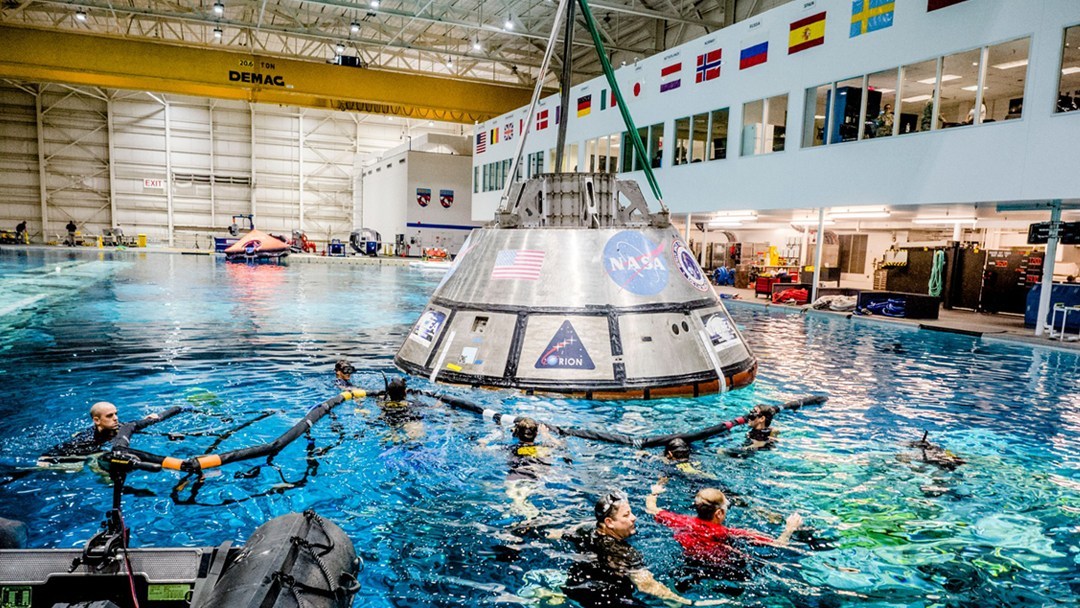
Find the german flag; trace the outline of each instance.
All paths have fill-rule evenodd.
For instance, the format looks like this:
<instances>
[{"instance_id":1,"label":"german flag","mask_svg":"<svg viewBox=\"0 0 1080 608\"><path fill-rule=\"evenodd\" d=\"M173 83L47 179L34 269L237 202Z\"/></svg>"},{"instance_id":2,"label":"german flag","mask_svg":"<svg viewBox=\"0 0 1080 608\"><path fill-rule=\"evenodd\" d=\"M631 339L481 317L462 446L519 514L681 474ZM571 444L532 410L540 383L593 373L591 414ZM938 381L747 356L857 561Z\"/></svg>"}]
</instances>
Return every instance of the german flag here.
<instances>
[{"instance_id":1,"label":"german flag","mask_svg":"<svg viewBox=\"0 0 1080 608\"><path fill-rule=\"evenodd\" d=\"M790 24L789 41L789 55L824 44L825 36L826 12L820 13L801 19Z\"/></svg>"},{"instance_id":2,"label":"german flag","mask_svg":"<svg viewBox=\"0 0 1080 608\"><path fill-rule=\"evenodd\" d=\"M578 98L577 103L577 116L580 118L588 115L591 111L591 94Z\"/></svg>"}]
</instances>

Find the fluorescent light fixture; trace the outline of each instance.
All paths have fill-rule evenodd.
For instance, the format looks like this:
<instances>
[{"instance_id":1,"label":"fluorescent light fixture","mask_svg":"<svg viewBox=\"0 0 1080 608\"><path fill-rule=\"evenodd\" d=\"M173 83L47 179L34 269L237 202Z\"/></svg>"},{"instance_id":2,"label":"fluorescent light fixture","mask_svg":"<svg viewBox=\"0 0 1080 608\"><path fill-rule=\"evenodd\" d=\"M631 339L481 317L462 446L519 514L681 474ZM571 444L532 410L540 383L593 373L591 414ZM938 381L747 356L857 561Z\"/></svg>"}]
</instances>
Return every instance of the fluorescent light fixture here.
<instances>
[{"instance_id":1,"label":"fluorescent light fixture","mask_svg":"<svg viewBox=\"0 0 1080 608\"><path fill-rule=\"evenodd\" d=\"M355 34L359 32L360 28L360 24L356 21L354 19L350 25L350 31Z\"/></svg>"},{"instance_id":2,"label":"fluorescent light fixture","mask_svg":"<svg viewBox=\"0 0 1080 608\"><path fill-rule=\"evenodd\" d=\"M973 217L958 217L919 217L911 219L911 223L916 224L954 224L969 223L974 224L977 220Z\"/></svg>"},{"instance_id":3,"label":"fluorescent light fixture","mask_svg":"<svg viewBox=\"0 0 1080 608\"><path fill-rule=\"evenodd\" d=\"M891 212L885 209L850 209L846 210L827 211L827 217L831 219L861 219L884 218L890 217Z\"/></svg>"},{"instance_id":4,"label":"fluorescent light fixture","mask_svg":"<svg viewBox=\"0 0 1080 608\"><path fill-rule=\"evenodd\" d=\"M223 32L221 28L217 27L215 27L213 31L214 38L217 39L221 39L223 35Z\"/></svg>"},{"instance_id":5,"label":"fluorescent light fixture","mask_svg":"<svg viewBox=\"0 0 1080 608\"><path fill-rule=\"evenodd\" d=\"M84 22L87 20L87 14L84 10L80 9L74 14L77 21ZM1063 72L1064 74L1064 69Z\"/></svg>"},{"instance_id":6,"label":"fluorescent light fixture","mask_svg":"<svg viewBox=\"0 0 1080 608\"><path fill-rule=\"evenodd\" d=\"M213 12L217 15L223 15L225 7L223 3L219 2L215 2L213 5Z\"/></svg>"},{"instance_id":7,"label":"fluorescent light fixture","mask_svg":"<svg viewBox=\"0 0 1080 608\"><path fill-rule=\"evenodd\" d=\"M1061 71L1063 75L1069 75L1074 74L1080 72L1080 66L1072 66L1067 68L1063 68Z\"/></svg>"},{"instance_id":8,"label":"fluorescent light fixture","mask_svg":"<svg viewBox=\"0 0 1080 608\"><path fill-rule=\"evenodd\" d=\"M1004 70L1011 69L1028 65L1028 59L1019 60L997 64L991 66L997 69Z\"/></svg>"},{"instance_id":9,"label":"fluorescent light fixture","mask_svg":"<svg viewBox=\"0 0 1080 608\"><path fill-rule=\"evenodd\" d=\"M948 74L943 74L941 77L941 82L948 82L954 80L961 79L961 76ZM918 83L931 85L935 84L936 78L929 78L927 79L919 80Z\"/></svg>"},{"instance_id":10,"label":"fluorescent light fixture","mask_svg":"<svg viewBox=\"0 0 1080 608\"><path fill-rule=\"evenodd\" d=\"M822 115L815 115L814 118L816 120L824 120L826 116Z\"/></svg>"},{"instance_id":11,"label":"fluorescent light fixture","mask_svg":"<svg viewBox=\"0 0 1080 608\"><path fill-rule=\"evenodd\" d=\"M971 85L973 86L961 87L961 90L970 91L977 91L979 86L975 85ZM985 87L984 85L983 89L984 91L989 90L990 87Z\"/></svg>"},{"instance_id":12,"label":"fluorescent light fixture","mask_svg":"<svg viewBox=\"0 0 1080 608\"><path fill-rule=\"evenodd\" d=\"M710 221L715 220L756 220L758 216L756 211L752 210L736 210L734 211L722 211L711 214Z\"/></svg>"},{"instance_id":13,"label":"fluorescent light fixture","mask_svg":"<svg viewBox=\"0 0 1080 608\"><path fill-rule=\"evenodd\" d=\"M791 220L791 224L799 226L817 226L819 221L815 218L806 218L804 219L795 219ZM836 223L835 221L827 218L823 221L823 225L832 225Z\"/></svg>"},{"instance_id":14,"label":"fluorescent light fixture","mask_svg":"<svg viewBox=\"0 0 1080 608\"><path fill-rule=\"evenodd\" d=\"M739 227L743 225L742 221L738 219L732 219L728 220L712 220L706 225L710 228L720 228Z\"/></svg>"},{"instance_id":15,"label":"fluorescent light fixture","mask_svg":"<svg viewBox=\"0 0 1080 608\"><path fill-rule=\"evenodd\" d=\"M895 92L895 89L885 88L880 88L876 89L873 89L883 94L886 94Z\"/></svg>"},{"instance_id":16,"label":"fluorescent light fixture","mask_svg":"<svg viewBox=\"0 0 1080 608\"><path fill-rule=\"evenodd\" d=\"M907 98L903 98L901 102L907 103L911 103L923 101L932 99L932 95L920 95Z\"/></svg>"}]
</instances>

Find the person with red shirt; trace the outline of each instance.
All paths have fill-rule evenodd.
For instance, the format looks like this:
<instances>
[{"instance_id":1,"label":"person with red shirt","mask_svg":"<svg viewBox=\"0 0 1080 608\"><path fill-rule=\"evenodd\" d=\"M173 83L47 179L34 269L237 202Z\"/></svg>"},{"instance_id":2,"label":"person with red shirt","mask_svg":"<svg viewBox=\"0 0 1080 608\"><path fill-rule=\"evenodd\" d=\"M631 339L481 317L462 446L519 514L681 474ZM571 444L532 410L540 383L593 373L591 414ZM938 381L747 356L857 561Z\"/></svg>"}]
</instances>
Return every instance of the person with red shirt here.
<instances>
[{"instance_id":1,"label":"person with red shirt","mask_svg":"<svg viewBox=\"0 0 1080 608\"><path fill-rule=\"evenodd\" d=\"M646 499L646 512L655 516L656 521L673 530L675 539L682 547L687 558L699 564L723 568L739 551L731 542L741 540L761 545L786 546L793 532L803 524L803 518L797 513L793 513L787 517L784 531L777 539L755 531L724 526L730 502L721 490L706 487L697 493L693 502L697 515L690 516L659 509L657 503L658 496L665 491L663 478L657 483L652 486L652 492Z\"/></svg>"}]
</instances>

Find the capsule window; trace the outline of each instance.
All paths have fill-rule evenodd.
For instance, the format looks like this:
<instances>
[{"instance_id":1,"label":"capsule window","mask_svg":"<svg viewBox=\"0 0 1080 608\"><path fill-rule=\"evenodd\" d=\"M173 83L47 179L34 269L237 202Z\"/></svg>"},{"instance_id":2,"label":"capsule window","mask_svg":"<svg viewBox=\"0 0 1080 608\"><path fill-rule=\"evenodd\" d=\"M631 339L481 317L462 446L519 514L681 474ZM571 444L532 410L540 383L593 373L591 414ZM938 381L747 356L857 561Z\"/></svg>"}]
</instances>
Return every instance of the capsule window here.
<instances>
[{"instance_id":1,"label":"capsule window","mask_svg":"<svg viewBox=\"0 0 1080 608\"><path fill-rule=\"evenodd\" d=\"M671 326L672 332L676 335L680 334L680 329L678 325L679 324L674 324Z\"/></svg>"},{"instance_id":2,"label":"capsule window","mask_svg":"<svg viewBox=\"0 0 1080 608\"><path fill-rule=\"evenodd\" d=\"M488 317L475 317L472 326L472 333L484 333L484 331L488 322Z\"/></svg>"},{"instance_id":3,"label":"capsule window","mask_svg":"<svg viewBox=\"0 0 1080 608\"><path fill-rule=\"evenodd\" d=\"M682 330L686 332L689 332L689 328L688 324L684 319L681 324Z\"/></svg>"}]
</instances>

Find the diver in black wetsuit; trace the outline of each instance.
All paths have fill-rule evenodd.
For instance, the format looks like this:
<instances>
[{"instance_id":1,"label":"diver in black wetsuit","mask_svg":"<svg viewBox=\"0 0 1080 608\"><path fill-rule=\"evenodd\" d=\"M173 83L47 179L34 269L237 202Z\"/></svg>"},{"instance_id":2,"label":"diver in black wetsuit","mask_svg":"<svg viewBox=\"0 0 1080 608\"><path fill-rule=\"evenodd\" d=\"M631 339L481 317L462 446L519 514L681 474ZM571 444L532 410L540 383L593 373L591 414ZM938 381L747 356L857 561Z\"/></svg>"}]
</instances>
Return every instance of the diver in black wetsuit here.
<instances>
[{"instance_id":1,"label":"diver in black wetsuit","mask_svg":"<svg viewBox=\"0 0 1080 608\"><path fill-rule=\"evenodd\" d=\"M336 388L343 389L349 389L353 387L351 380L351 376L356 370L349 361L345 359L341 359L336 362L335 367L335 380L334 384Z\"/></svg>"},{"instance_id":2,"label":"diver in black wetsuit","mask_svg":"<svg viewBox=\"0 0 1080 608\"><path fill-rule=\"evenodd\" d=\"M539 484L546 475L552 464L551 458L553 445L557 442L546 430L533 419L528 417L520 417L515 420L512 435L518 442L511 445L508 460L508 473L506 479L506 495L512 499L511 511L530 520L540 515L540 511L528 501L529 497L537 491ZM543 442L536 441L542 434Z\"/></svg>"},{"instance_id":3,"label":"diver in black wetsuit","mask_svg":"<svg viewBox=\"0 0 1080 608\"><path fill-rule=\"evenodd\" d=\"M778 410L774 407L759 405L754 407L746 417L750 429L742 447L726 450L727 455L737 458L744 458L761 449L770 449L774 446L776 431L770 427L773 419Z\"/></svg>"},{"instance_id":4,"label":"diver in black wetsuit","mask_svg":"<svg viewBox=\"0 0 1080 608\"><path fill-rule=\"evenodd\" d=\"M424 428L422 422L422 415L418 409L418 405L407 399L406 380L402 377L392 379L386 384L385 395L387 400L380 402L382 413L381 417L390 427L403 429L408 439L419 439L424 433Z\"/></svg>"},{"instance_id":5,"label":"diver in black wetsuit","mask_svg":"<svg viewBox=\"0 0 1080 608\"><path fill-rule=\"evenodd\" d=\"M117 409L114 404L102 401L94 404L89 411L94 426L77 434L73 438L50 449L39 458L37 464L43 467L53 467L83 463L88 457L105 451L105 445L115 437L120 427ZM151 414L135 423L136 431L160 419L158 414Z\"/></svg>"}]
</instances>

